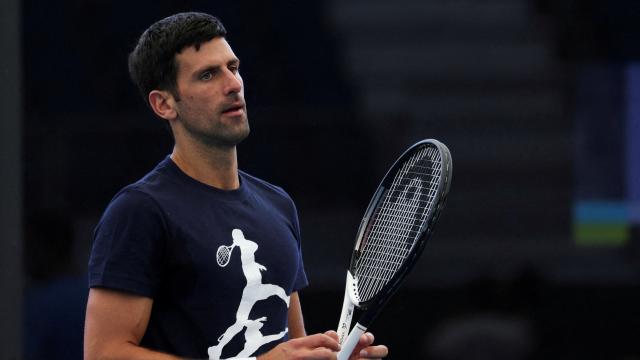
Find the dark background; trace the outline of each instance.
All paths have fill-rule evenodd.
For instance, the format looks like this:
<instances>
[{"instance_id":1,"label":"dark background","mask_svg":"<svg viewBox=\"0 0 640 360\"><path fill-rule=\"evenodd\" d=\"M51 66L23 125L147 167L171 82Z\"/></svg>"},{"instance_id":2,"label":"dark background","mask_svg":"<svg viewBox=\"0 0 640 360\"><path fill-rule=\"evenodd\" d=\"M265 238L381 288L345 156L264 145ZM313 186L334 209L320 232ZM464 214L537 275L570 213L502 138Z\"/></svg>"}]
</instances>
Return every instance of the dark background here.
<instances>
[{"instance_id":1,"label":"dark background","mask_svg":"<svg viewBox=\"0 0 640 360\"><path fill-rule=\"evenodd\" d=\"M22 178L24 358L78 358L86 293L84 274L92 240L92 230L109 200L121 187L138 179L171 151L171 139L161 120L151 116L127 76L126 59L140 33L153 22L178 11L200 10L219 16L229 31L228 40L241 60L252 135L239 147L240 168L286 189L297 203L301 221L306 267L312 285L301 293L308 333L335 328L341 305L345 267L360 218L379 179L395 157L409 145L423 138L437 138L450 147L455 171L449 200L436 232L416 270L372 328L379 341L391 347L391 359L639 359L640 301L639 247L632 231L623 243L583 246L574 241L572 208L578 200L594 195L625 201L624 125L627 105L626 70L640 58L640 5L635 1L432 0L264 1L213 2L209 1L23 1L19 3L21 36Z\"/></svg>"}]
</instances>

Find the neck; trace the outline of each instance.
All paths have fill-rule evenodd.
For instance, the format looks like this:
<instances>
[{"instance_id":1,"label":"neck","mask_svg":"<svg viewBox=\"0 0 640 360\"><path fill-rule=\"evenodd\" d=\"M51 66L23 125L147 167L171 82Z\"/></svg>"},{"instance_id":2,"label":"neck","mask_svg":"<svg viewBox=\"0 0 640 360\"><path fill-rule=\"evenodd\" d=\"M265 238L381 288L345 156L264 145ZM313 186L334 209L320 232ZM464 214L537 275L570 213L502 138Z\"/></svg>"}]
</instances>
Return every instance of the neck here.
<instances>
[{"instance_id":1,"label":"neck","mask_svg":"<svg viewBox=\"0 0 640 360\"><path fill-rule=\"evenodd\" d=\"M238 168L236 147L221 148L188 146L176 143L172 152L171 158L180 169L189 176L201 182L213 187L223 190L233 190L238 189L240 185L238 173Z\"/></svg>"}]
</instances>

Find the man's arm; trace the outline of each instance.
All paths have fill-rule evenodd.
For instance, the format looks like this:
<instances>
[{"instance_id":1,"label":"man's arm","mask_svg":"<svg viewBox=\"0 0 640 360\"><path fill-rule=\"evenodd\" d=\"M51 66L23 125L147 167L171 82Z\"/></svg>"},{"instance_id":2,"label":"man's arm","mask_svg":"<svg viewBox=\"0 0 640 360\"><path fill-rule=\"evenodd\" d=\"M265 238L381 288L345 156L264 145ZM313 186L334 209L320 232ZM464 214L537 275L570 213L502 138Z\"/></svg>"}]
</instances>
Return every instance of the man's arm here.
<instances>
[{"instance_id":1,"label":"man's arm","mask_svg":"<svg viewBox=\"0 0 640 360\"><path fill-rule=\"evenodd\" d=\"M137 359L154 360L179 360L178 357L149 350L139 346L147 327L153 303L153 299L112 290L92 288L89 294L85 324L84 355L84 360L97 360L106 359L113 360L122 359L133 360ZM281 344L266 354L260 357L261 360L279 359L335 359L335 352L338 348L337 341L325 334L317 334L297 339L293 339ZM299 316L291 318L295 334L305 333L300 312ZM299 300L296 293L293 300L299 313L300 309Z\"/></svg>"},{"instance_id":2,"label":"man's arm","mask_svg":"<svg viewBox=\"0 0 640 360\"><path fill-rule=\"evenodd\" d=\"M300 301L299 296L297 292L293 292L290 297L290 301L288 313L288 323L289 339L297 338L306 336L306 335Z\"/></svg>"},{"instance_id":3,"label":"man's arm","mask_svg":"<svg viewBox=\"0 0 640 360\"><path fill-rule=\"evenodd\" d=\"M97 288L92 288L89 293L86 315L84 338L84 360L114 359L112 360L122 359L177 360L177 357L149 350L139 346L141 340L146 330L150 316L153 300L148 298L117 291Z\"/></svg>"},{"instance_id":4,"label":"man's arm","mask_svg":"<svg viewBox=\"0 0 640 360\"><path fill-rule=\"evenodd\" d=\"M118 359L179 360L178 357L149 350L139 346L147 327L153 303L153 299L117 291L97 288L92 288L89 293L85 325L84 348L84 360ZM288 322L291 340L280 344L267 353L258 357L259 360L292 359L335 359L335 355L339 348L335 332L331 331L324 334L305 335L300 303L298 293L293 293L290 300L290 306ZM365 347L371 344L372 340L361 344Z\"/></svg>"}]
</instances>

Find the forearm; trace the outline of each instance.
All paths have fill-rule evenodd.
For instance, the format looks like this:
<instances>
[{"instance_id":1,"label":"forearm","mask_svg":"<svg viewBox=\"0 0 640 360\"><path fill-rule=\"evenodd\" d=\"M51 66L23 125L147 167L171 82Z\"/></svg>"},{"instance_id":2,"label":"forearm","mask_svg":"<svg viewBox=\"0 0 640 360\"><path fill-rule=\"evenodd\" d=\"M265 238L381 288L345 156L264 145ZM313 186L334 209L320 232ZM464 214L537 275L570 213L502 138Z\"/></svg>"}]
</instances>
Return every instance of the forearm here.
<instances>
[{"instance_id":1,"label":"forearm","mask_svg":"<svg viewBox=\"0 0 640 360\"><path fill-rule=\"evenodd\" d=\"M297 338L306 336L300 301L298 293L295 292L291 294L290 301L288 316L288 323L289 339Z\"/></svg>"},{"instance_id":2,"label":"forearm","mask_svg":"<svg viewBox=\"0 0 640 360\"><path fill-rule=\"evenodd\" d=\"M126 343L108 344L102 344L99 346L85 346L84 360L137 360L185 360L185 359L172 355L150 350L148 349L131 343L125 342Z\"/></svg>"}]
</instances>

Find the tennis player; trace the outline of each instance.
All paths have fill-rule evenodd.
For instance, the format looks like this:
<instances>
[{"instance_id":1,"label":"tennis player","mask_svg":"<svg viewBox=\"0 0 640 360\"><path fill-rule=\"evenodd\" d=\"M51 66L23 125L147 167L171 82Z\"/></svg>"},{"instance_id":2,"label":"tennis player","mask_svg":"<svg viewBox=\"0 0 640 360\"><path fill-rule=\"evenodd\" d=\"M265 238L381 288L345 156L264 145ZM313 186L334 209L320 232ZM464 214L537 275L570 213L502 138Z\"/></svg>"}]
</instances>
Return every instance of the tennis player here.
<instances>
[{"instance_id":1,"label":"tennis player","mask_svg":"<svg viewBox=\"0 0 640 360\"><path fill-rule=\"evenodd\" d=\"M219 19L204 13L180 13L156 22L143 33L129 58L130 74L152 111L170 125L175 142L174 150L142 179L117 193L106 209L96 229L89 265L89 295L86 318L84 352L86 360L105 359L172 359L189 358L230 359L335 359L339 345L334 331L306 336L298 291L307 285L301 253L299 224L294 203L283 190L238 169L236 146L250 134L243 85L239 70L240 62L225 39L226 31ZM387 356L387 347L373 344L372 334L364 334L351 359L375 359Z\"/></svg>"}]
</instances>

